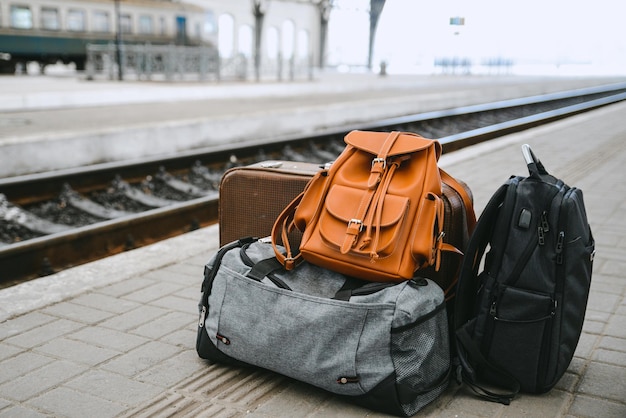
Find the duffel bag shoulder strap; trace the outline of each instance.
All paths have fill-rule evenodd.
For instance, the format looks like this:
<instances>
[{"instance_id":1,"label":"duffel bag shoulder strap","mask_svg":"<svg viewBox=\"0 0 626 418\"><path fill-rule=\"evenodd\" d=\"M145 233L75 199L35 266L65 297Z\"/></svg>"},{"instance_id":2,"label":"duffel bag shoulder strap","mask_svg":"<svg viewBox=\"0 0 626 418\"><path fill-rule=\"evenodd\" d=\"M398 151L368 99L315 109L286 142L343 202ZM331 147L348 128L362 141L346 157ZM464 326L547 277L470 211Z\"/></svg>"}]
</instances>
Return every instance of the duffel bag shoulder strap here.
<instances>
[{"instance_id":1,"label":"duffel bag shoulder strap","mask_svg":"<svg viewBox=\"0 0 626 418\"><path fill-rule=\"evenodd\" d=\"M208 299L208 296L211 292L212 284L221 264L222 259L227 252L235 248L240 247L257 240L257 238L251 237L247 237L232 242L221 247L218 251L213 260L213 262L210 268L206 264L204 268L204 277L201 288L205 299Z\"/></svg>"},{"instance_id":2,"label":"duffel bag shoulder strap","mask_svg":"<svg viewBox=\"0 0 626 418\"><path fill-rule=\"evenodd\" d=\"M509 404L519 391L520 387L518 382L510 375L489 363L484 357L470 334L466 325L474 315L475 300L478 289L478 270L486 248L490 241L497 215L507 193L510 183L506 182L498 189L487 204L481 215L471 236L462 265L457 286L454 314L454 327L456 335L456 379L458 383L464 382L480 397L487 400L504 404ZM490 391L478 383L477 367L499 377L499 381L509 382L508 392L498 393Z\"/></svg>"},{"instance_id":3,"label":"duffel bag shoulder strap","mask_svg":"<svg viewBox=\"0 0 626 418\"><path fill-rule=\"evenodd\" d=\"M292 291L293 289L274 273L285 272L287 271L276 257L271 257L256 262L248 261L243 261L252 268L245 276L259 282L266 278L273 282L279 288ZM397 283L391 282L371 282L365 281L351 277L345 276L345 282L331 299L345 301L349 301L351 297L356 295L360 296L372 294L389 287L397 285ZM245 244L241 250L245 254L246 247Z\"/></svg>"},{"instance_id":4,"label":"duffel bag shoulder strap","mask_svg":"<svg viewBox=\"0 0 626 418\"><path fill-rule=\"evenodd\" d=\"M247 277L260 282L266 277L278 287L287 290L292 290L286 283L273 273L275 273L284 270L284 267L276 257L270 257L272 258L265 259L253 264L251 269L246 276Z\"/></svg>"}]
</instances>

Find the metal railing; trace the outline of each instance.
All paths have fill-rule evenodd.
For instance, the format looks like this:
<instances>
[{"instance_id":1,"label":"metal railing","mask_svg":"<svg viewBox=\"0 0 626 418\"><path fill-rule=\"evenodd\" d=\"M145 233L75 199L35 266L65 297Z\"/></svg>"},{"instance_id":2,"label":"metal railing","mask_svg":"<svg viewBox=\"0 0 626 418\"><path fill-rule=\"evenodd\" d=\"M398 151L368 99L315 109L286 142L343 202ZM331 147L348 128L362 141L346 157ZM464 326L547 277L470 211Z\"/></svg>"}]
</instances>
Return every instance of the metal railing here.
<instances>
[{"instance_id":1,"label":"metal railing","mask_svg":"<svg viewBox=\"0 0 626 418\"><path fill-rule=\"evenodd\" d=\"M241 54L227 59L220 57L218 51L214 48L202 46L155 45L147 44L123 44L118 47L113 43L107 44L87 44L87 55L86 75L88 79L104 76L115 80L122 73L124 79L159 81L208 80L220 81L225 80L238 80L242 81L256 78L252 60ZM278 80L313 79L312 59L297 59L283 60L280 56L275 59L264 63L259 73L262 80ZM118 66L118 55L121 62L121 72Z\"/></svg>"}]
</instances>

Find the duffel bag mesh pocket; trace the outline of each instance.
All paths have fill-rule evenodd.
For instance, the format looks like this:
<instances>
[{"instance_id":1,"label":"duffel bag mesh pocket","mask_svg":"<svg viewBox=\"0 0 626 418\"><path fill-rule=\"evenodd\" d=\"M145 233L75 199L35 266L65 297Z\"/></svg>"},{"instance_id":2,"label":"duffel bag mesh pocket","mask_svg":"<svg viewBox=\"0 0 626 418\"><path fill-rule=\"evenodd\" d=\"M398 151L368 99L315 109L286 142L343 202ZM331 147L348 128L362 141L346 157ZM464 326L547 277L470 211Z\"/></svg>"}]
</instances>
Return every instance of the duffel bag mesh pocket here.
<instances>
[{"instance_id":1,"label":"duffel bag mesh pocket","mask_svg":"<svg viewBox=\"0 0 626 418\"><path fill-rule=\"evenodd\" d=\"M391 344L392 356L396 371L396 381L400 403L406 415L412 415L437 398L447 388L450 367L450 363L447 316L444 302L430 314L421 318L416 322L392 330Z\"/></svg>"}]
</instances>

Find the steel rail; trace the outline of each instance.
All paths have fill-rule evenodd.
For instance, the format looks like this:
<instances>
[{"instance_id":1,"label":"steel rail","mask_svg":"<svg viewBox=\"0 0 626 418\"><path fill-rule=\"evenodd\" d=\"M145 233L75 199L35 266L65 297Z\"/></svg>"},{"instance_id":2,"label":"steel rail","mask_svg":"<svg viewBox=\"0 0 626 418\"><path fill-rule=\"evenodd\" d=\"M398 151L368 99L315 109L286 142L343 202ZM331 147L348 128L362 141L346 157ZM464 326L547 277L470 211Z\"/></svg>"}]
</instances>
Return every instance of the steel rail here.
<instances>
[{"instance_id":1,"label":"steel rail","mask_svg":"<svg viewBox=\"0 0 626 418\"><path fill-rule=\"evenodd\" d=\"M528 116L507 121L445 137L439 139L445 152L451 151L469 146L495 138L559 120L569 117L601 107L626 100L626 93L620 93L613 95L593 100L586 102Z\"/></svg>"},{"instance_id":2,"label":"steel rail","mask_svg":"<svg viewBox=\"0 0 626 418\"><path fill-rule=\"evenodd\" d=\"M208 164L221 161L227 161L232 154L245 154L262 146L269 150L278 149L287 144L294 144L310 139L312 135L302 136L291 136L281 138L273 138L271 145L267 140L243 141L233 144L229 144L200 148L170 156L161 156L114 162L103 163L82 167L58 170L51 172L31 174L0 179L0 193L4 194L8 200L23 204L31 203L32 199L49 199L57 195L63 184L70 183L76 191L87 192L99 188L104 182L109 181L120 171L124 171L124 178L129 182L143 179L148 172L156 172L160 166L167 165L170 170L185 169L199 159ZM465 116L525 106L544 104L561 100L606 94L614 95L626 91L626 82L519 98L427 112L383 119L365 124L353 124L316 131L315 137L341 136L354 129L383 130L387 128L441 119ZM456 149L451 145L452 141L448 141L447 150L444 146L444 152Z\"/></svg>"},{"instance_id":3,"label":"steel rail","mask_svg":"<svg viewBox=\"0 0 626 418\"><path fill-rule=\"evenodd\" d=\"M168 206L43 236L0 247L0 287L49 274L77 265L148 244L217 222L219 197L217 191L207 196ZM626 91L617 94L554 110L512 120L440 138L445 153L501 136L533 127L621 101L626 100ZM58 194L60 184L71 181L75 188L89 189L97 186L93 176L110 176L127 166L121 163L109 163L83 169L66 170L54 174L52 180L43 173L0 180L0 192L11 196L19 195L18 190L26 188L33 182L54 183L44 186ZM315 137L341 135L351 129L383 129L387 127L415 123L416 119L427 120L492 110L514 105L515 100L494 104L471 106L463 108L383 120L368 126L350 127L320 133ZM197 153L187 153L179 157L185 164L200 158L216 161L222 159L234 152L232 147ZM139 177L145 176L145 172L168 162L161 159L147 159L138 162L124 175ZM276 143L289 143L303 140L303 138L289 138ZM238 149L244 149L251 144L240 144ZM520 101L531 104L531 100L527 98ZM617 90L626 90L626 84Z\"/></svg>"},{"instance_id":4,"label":"steel rail","mask_svg":"<svg viewBox=\"0 0 626 418\"><path fill-rule=\"evenodd\" d=\"M28 240L18 243L0 247L0 287L4 287L32 278L48 275L60 270L143 246L213 224L218 216L218 197L216 193L208 196L119 218L77 228Z\"/></svg>"}]
</instances>

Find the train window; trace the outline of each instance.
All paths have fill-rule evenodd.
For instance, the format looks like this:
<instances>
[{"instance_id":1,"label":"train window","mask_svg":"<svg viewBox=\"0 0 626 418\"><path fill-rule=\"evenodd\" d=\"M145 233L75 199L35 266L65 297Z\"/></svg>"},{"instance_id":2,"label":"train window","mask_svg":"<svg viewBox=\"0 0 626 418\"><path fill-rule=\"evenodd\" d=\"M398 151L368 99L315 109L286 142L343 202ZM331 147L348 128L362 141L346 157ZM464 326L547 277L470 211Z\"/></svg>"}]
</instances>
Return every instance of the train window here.
<instances>
[{"instance_id":1,"label":"train window","mask_svg":"<svg viewBox=\"0 0 626 418\"><path fill-rule=\"evenodd\" d=\"M59 13L57 8L47 7L42 7L41 12L41 25L42 29L51 30L59 30L60 26Z\"/></svg>"},{"instance_id":2,"label":"train window","mask_svg":"<svg viewBox=\"0 0 626 418\"><path fill-rule=\"evenodd\" d=\"M110 32L110 24L109 13L105 11L93 11L93 31L98 32Z\"/></svg>"},{"instance_id":3,"label":"train window","mask_svg":"<svg viewBox=\"0 0 626 418\"><path fill-rule=\"evenodd\" d=\"M10 15L11 27L21 29L33 29L33 19L32 12L29 6L21 5L11 5L10 10Z\"/></svg>"},{"instance_id":4,"label":"train window","mask_svg":"<svg viewBox=\"0 0 626 418\"><path fill-rule=\"evenodd\" d=\"M132 23L131 16L128 14L122 14L120 17L120 24L121 32L127 34L133 33L132 32Z\"/></svg>"},{"instance_id":5,"label":"train window","mask_svg":"<svg viewBox=\"0 0 626 418\"><path fill-rule=\"evenodd\" d=\"M67 29L70 31L85 31L85 14L83 10L75 9L69 9L67 16Z\"/></svg>"},{"instance_id":6,"label":"train window","mask_svg":"<svg viewBox=\"0 0 626 418\"><path fill-rule=\"evenodd\" d=\"M153 21L152 16L146 15L143 15L139 16L139 33L144 34L152 34L154 33L153 26Z\"/></svg>"}]
</instances>

